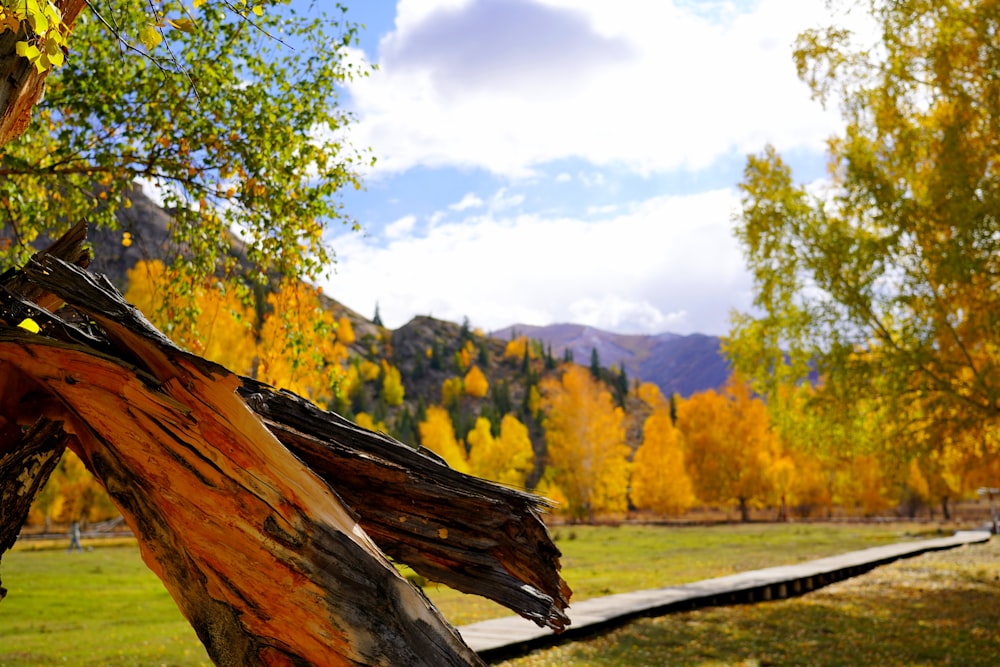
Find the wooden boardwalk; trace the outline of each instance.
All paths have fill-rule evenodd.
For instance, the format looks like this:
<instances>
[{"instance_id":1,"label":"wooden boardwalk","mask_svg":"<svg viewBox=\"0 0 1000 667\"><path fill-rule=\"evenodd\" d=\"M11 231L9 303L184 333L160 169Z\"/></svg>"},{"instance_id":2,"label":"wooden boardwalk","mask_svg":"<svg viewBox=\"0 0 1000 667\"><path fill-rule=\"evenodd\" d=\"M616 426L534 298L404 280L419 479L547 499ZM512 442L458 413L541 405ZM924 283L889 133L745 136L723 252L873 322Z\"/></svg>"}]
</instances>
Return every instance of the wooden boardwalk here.
<instances>
[{"instance_id":1,"label":"wooden boardwalk","mask_svg":"<svg viewBox=\"0 0 1000 667\"><path fill-rule=\"evenodd\" d=\"M931 551L948 549L967 544L989 541L991 534L985 531L961 531L950 537L907 542L866 549L792 565L761 569L692 583L589 599L573 605L567 611L573 623L566 631L558 635L518 616L512 616L465 625L458 628L464 640L486 661L498 661L543 647L576 639L620 625L634 618L656 616L708 606L750 603L796 596L866 572L878 566Z\"/></svg>"}]
</instances>

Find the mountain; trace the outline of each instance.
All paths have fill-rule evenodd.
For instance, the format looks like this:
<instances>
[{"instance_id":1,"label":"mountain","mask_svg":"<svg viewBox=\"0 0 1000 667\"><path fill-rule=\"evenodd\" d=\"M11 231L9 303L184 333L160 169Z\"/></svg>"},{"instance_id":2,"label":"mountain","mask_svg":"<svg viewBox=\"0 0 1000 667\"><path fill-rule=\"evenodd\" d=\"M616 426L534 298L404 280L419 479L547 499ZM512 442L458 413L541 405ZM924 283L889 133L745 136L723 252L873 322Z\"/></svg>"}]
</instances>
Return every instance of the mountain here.
<instances>
[{"instance_id":1,"label":"mountain","mask_svg":"<svg viewBox=\"0 0 1000 667\"><path fill-rule=\"evenodd\" d=\"M601 366L623 366L630 378L657 384L665 395L678 394L685 398L696 392L717 388L724 384L730 373L730 367L721 350L719 337L700 334L681 335L672 333L649 335L618 334L583 325L573 324L560 324L541 326L517 324L491 332L491 336L505 340L521 336L541 341L546 347L551 346L553 356L562 359L568 349L577 364L588 365L595 349Z\"/></svg>"}]
</instances>

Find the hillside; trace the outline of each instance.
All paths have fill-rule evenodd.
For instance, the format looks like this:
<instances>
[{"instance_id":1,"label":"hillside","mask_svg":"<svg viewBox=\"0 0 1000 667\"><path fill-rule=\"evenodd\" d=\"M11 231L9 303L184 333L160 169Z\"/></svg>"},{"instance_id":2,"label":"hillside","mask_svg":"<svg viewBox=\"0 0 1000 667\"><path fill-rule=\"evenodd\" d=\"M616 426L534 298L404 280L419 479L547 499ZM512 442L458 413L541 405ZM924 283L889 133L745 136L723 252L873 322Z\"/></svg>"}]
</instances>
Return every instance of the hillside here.
<instances>
[{"instance_id":1,"label":"hillside","mask_svg":"<svg viewBox=\"0 0 1000 667\"><path fill-rule=\"evenodd\" d=\"M725 380L726 367L718 352L718 339L706 336L682 336L667 333L655 336L626 336L570 324L547 327L514 326L517 333L530 339L530 358L504 355L512 332L511 328L489 335L469 330L468 326L421 316L394 331L383 328L326 295L322 305L350 322L356 338L349 346L350 364L380 367L385 363L398 368L404 392L403 402L390 405L383 395L381 377L366 380L347 395L340 395L332 407L352 420L364 412L375 426L410 444L419 442L418 424L425 418L427 407L445 404L458 438L463 439L479 417L487 417L496 429L503 414L511 413L527 426L541 466L544 441L542 427L531 407L531 393L545 377L554 374L568 349L577 363L589 366L593 349L597 350L602 368L625 367L629 384L636 379L657 383L666 395L677 393L685 396L702 389L718 386ZM171 259L180 250L169 242L169 214L136 190L131 208L121 210L122 231L91 230L95 270L106 274L124 292L127 272L140 259ZM628 440L636 445L641 438L641 424L647 408L632 395L625 397L620 375L604 369L602 376L626 407ZM461 385L461 380L473 365L481 369L489 383L487 395L477 397L460 390L457 396L444 397L445 382ZM128 248L121 243L124 230L130 232L133 242ZM234 252L241 253L234 239Z\"/></svg>"},{"instance_id":2,"label":"hillside","mask_svg":"<svg viewBox=\"0 0 1000 667\"><path fill-rule=\"evenodd\" d=\"M540 326L518 324L491 332L492 336L505 340L520 335L539 340L551 347L554 357L562 359L569 349L575 363L589 365L593 350L597 351L600 365L624 367L630 378L657 384L665 395L678 394L683 397L709 389L714 389L724 384L730 373L729 365L720 349L721 338L702 334L681 335L670 333L651 335L630 335L614 333L579 324L560 324Z\"/></svg>"}]
</instances>

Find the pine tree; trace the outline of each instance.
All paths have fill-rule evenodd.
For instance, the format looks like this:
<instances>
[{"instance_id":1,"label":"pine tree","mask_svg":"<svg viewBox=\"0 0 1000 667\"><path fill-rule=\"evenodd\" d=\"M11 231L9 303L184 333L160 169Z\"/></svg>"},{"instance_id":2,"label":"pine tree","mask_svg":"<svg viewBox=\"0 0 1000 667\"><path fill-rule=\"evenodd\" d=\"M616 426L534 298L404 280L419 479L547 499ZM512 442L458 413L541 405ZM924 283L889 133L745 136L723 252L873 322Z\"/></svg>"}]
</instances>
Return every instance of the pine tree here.
<instances>
[{"instance_id":1,"label":"pine tree","mask_svg":"<svg viewBox=\"0 0 1000 667\"><path fill-rule=\"evenodd\" d=\"M381 316L378 302L376 302L374 316L372 322L376 325L380 327L384 326Z\"/></svg>"}]
</instances>

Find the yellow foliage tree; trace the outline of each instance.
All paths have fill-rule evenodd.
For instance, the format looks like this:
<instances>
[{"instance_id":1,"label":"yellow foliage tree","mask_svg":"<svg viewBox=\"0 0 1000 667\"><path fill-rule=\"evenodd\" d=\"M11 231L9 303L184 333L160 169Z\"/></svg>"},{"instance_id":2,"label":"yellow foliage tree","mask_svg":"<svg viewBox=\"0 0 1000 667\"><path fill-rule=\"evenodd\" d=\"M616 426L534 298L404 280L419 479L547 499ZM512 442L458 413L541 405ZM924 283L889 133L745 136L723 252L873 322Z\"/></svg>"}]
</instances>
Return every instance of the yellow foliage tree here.
<instances>
[{"instance_id":1,"label":"yellow foliage tree","mask_svg":"<svg viewBox=\"0 0 1000 667\"><path fill-rule=\"evenodd\" d=\"M269 311L261 326L258 338L258 379L280 388L285 388L308 398L324 407L333 390L343 376L343 364L347 358L347 349L337 342L334 335L336 325L334 315L322 305L319 289L302 282L285 281L280 290L269 295L267 301Z\"/></svg>"},{"instance_id":2,"label":"yellow foliage tree","mask_svg":"<svg viewBox=\"0 0 1000 667\"><path fill-rule=\"evenodd\" d=\"M355 333L352 325L349 319L345 316L341 316L337 322L336 337L338 342L345 346L353 344L356 339Z\"/></svg>"},{"instance_id":3,"label":"yellow foliage tree","mask_svg":"<svg viewBox=\"0 0 1000 667\"><path fill-rule=\"evenodd\" d=\"M486 396L489 388L489 383L484 373L480 370L478 366L473 365L464 378L464 388L467 395L478 398L482 398Z\"/></svg>"},{"instance_id":4,"label":"yellow foliage tree","mask_svg":"<svg viewBox=\"0 0 1000 667\"><path fill-rule=\"evenodd\" d=\"M669 408L668 402L662 394L661 389L654 383L646 382L640 384L637 389L637 394L638 398L651 408L655 410L665 407Z\"/></svg>"},{"instance_id":5,"label":"yellow foliage tree","mask_svg":"<svg viewBox=\"0 0 1000 667\"><path fill-rule=\"evenodd\" d=\"M461 472L468 473L469 469L463 445L456 439L453 425L447 410L438 406L432 406L427 409L426 418L418 424L421 445L439 455L453 468Z\"/></svg>"},{"instance_id":6,"label":"yellow foliage tree","mask_svg":"<svg viewBox=\"0 0 1000 667\"><path fill-rule=\"evenodd\" d=\"M479 417L467 437L470 449L468 459L471 474L508 485L523 488L533 465L533 451L527 427L511 414L507 414L502 418L499 438L493 438L490 421L483 417Z\"/></svg>"},{"instance_id":7,"label":"yellow foliage tree","mask_svg":"<svg viewBox=\"0 0 1000 667\"><path fill-rule=\"evenodd\" d=\"M526 336L520 336L506 343L504 357L514 358L519 360L523 358L527 352L530 358L534 358L534 350L532 349Z\"/></svg>"},{"instance_id":8,"label":"yellow foliage tree","mask_svg":"<svg viewBox=\"0 0 1000 667\"><path fill-rule=\"evenodd\" d=\"M625 443L624 414L614 403L611 395L603 385L593 380L589 372L580 366L566 366L561 379L547 378L542 381L541 401L552 481L565 495L568 514L575 519L592 519L596 514L625 512L627 508L628 461L629 449Z\"/></svg>"},{"instance_id":9,"label":"yellow foliage tree","mask_svg":"<svg viewBox=\"0 0 1000 667\"><path fill-rule=\"evenodd\" d=\"M631 500L638 509L648 509L660 514L681 514L695 503L693 488L686 466L682 435L673 425L668 406L660 395L660 405L646 418L643 428L643 440L633 459L632 472Z\"/></svg>"},{"instance_id":10,"label":"yellow foliage tree","mask_svg":"<svg viewBox=\"0 0 1000 667\"><path fill-rule=\"evenodd\" d=\"M118 511L99 482L89 473L83 463L71 450L67 449L47 482L44 490L35 501L32 513L37 521L46 525L51 521L66 524L74 522L85 523L106 520L119 515Z\"/></svg>"},{"instance_id":11,"label":"yellow foliage tree","mask_svg":"<svg viewBox=\"0 0 1000 667\"><path fill-rule=\"evenodd\" d=\"M369 430L385 433L389 432L384 422L376 422L371 414L360 412L355 415L355 422L360 426Z\"/></svg>"},{"instance_id":12,"label":"yellow foliage tree","mask_svg":"<svg viewBox=\"0 0 1000 667\"><path fill-rule=\"evenodd\" d=\"M222 282L205 283L193 290L198 312L188 327L178 328L175 323L176 295L165 287L177 278L174 269L168 268L159 260L140 260L127 274L128 287L124 297L150 318L160 328L168 332L179 345L241 374L250 374L256 351L254 330L255 314L252 308Z\"/></svg>"},{"instance_id":13,"label":"yellow foliage tree","mask_svg":"<svg viewBox=\"0 0 1000 667\"><path fill-rule=\"evenodd\" d=\"M444 380L442 384L442 405L449 407L458 403L464 391L464 386L462 378L458 377L452 377Z\"/></svg>"},{"instance_id":14,"label":"yellow foliage tree","mask_svg":"<svg viewBox=\"0 0 1000 667\"><path fill-rule=\"evenodd\" d=\"M851 512L865 516L874 516L890 508L893 505L887 486L882 464L875 455L858 455L847 461L843 469L839 471L835 484L835 502Z\"/></svg>"},{"instance_id":15,"label":"yellow foliage tree","mask_svg":"<svg viewBox=\"0 0 1000 667\"><path fill-rule=\"evenodd\" d=\"M383 375L382 396L388 406L398 406L402 404L405 394L405 390L403 386L399 369L383 359L382 364Z\"/></svg>"},{"instance_id":16,"label":"yellow foliage tree","mask_svg":"<svg viewBox=\"0 0 1000 667\"><path fill-rule=\"evenodd\" d=\"M342 377L348 349L334 336L336 324L333 314L323 306L318 289L305 283L288 281L277 291L267 297L268 310L258 325L255 311L221 281L206 282L193 290L198 311L187 327L177 330L173 291L163 288L177 277L158 260L139 261L127 274L128 286L126 299L151 316L154 323L170 333L179 344L238 373L250 375L277 387L285 387L324 406ZM348 321L347 332L353 335Z\"/></svg>"}]
</instances>

